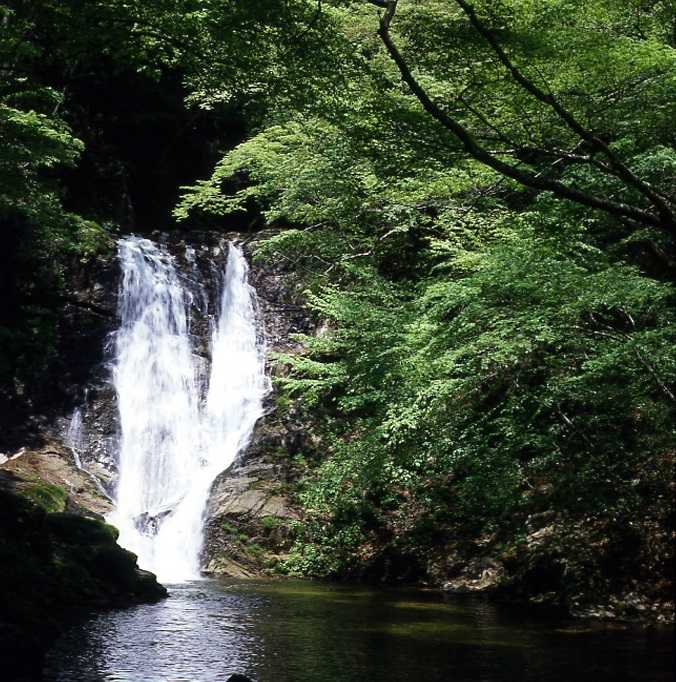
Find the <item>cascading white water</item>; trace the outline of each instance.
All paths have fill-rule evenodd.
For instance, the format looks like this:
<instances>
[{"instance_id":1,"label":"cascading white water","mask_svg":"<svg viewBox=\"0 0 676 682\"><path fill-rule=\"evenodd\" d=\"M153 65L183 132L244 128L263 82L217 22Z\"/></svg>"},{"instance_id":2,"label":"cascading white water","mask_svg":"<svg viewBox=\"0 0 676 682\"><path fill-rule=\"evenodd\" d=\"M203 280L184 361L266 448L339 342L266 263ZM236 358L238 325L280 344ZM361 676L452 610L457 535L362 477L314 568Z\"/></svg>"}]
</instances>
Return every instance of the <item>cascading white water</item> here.
<instances>
[{"instance_id":1,"label":"cascading white water","mask_svg":"<svg viewBox=\"0 0 676 682\"><path fill-rule=\"evenodd\" d=\"M73 412L65 436L65 442L73 454L74 462L78 469L83 469L80 456L80 452L84 441L84 431L82 408L76 407Z\"/></svg>"},{"instance_id":2,"label":"cascading white water","mask_svg":"<svg viewBox=\"0 0 676 682\"><path fill-rule=\"evenodd\" d=\"M267 384L263 343L256 327L255 292L247 282L248 266L240 249L231 242L224 277L219 319L213 326L211 345L211 369L205 401L198 377L199 359L193 355L189 331L189 307L192 298L181 282L172 257L163 248L150 241L133 236L121 240L117 249L123 274L119 300L120 327L115 337L115 358L113 378L117 394L121 429L116 507L108 519L120 529L120 543L138 555L140 567L153 571L164 583L199 578L199 555L201 551L203 516L211 484L245 446L262 411Z\"/></svg>"}]
</instances>

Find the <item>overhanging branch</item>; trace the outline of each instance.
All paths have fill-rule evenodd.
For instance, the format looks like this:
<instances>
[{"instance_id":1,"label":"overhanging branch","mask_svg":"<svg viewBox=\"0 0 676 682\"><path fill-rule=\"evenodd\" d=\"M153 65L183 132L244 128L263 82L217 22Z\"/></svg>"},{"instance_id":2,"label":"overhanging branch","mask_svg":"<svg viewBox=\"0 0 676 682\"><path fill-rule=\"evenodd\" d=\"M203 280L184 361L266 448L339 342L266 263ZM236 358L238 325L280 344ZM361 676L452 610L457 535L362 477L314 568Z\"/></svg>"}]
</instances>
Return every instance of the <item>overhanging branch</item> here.
<instances>
[{"instance_id":1,"label":"overhanging branch","mask_svg":"<svg viewBox=\"0 0 676 682\"><path fill-rule=\"evenodd\" d=\"M650 201L664 220L673 223L675 219L670 208L660 195L647 183L634 174L609 147L604 141L587 128L550 93L544 91L518 69L504 50L494 35L481 21L472 6L465 0L455 0L456 4L462 9L475 29L486 41L501 62L520 86L538 100L551 107L566 125L570 129L608 159L610 173L638 191Z\"/></svg>"},{"instance_id":2,"label":"overhanging branch","mask_svg":"<svg viewBox=\"0 0 676 682\"><path fill-rule=\"evenodd\" d=\"M676 232L676 226L673 215L662 199L645 183L631 173L602 141L593 135L594 146L604 145L608 163L600 165L604 171L612 167L613 174L645 195L658 210L656 214L638 207L594 195L558 181L537 175L505 162L483 147L468 129L436 104L413 75L410 68L396 46L390 34L390 26L396 12L398 0L366 0L371 4L386 8L380 19L378 33L388 53L398 68L403 81L407 84L426 112L452 133L461 143L471 157L525 186L537 190L550 192L556 196L619 218L633 221L640 224L664 229L672 233ZM553 106L569 127L580 126L575 132L588 142L586 135L591 135L552 97L541 91L517 70L488 31L484 28L491 37L504 57L511 73L534 96L536 92L541 93L544 101ZM466 13L473 9L463 0L455 0Z\"/></svg>"}]
</instances>

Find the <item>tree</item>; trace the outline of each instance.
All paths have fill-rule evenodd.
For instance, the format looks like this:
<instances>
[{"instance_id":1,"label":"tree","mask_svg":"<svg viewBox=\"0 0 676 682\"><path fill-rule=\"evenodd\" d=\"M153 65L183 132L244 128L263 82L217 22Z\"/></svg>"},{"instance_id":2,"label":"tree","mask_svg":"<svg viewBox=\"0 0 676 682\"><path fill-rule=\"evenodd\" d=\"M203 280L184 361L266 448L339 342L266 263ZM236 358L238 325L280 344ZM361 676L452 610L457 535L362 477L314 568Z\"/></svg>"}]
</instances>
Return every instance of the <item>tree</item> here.
<instances>
[{"instance_id":1,"label":"tree","mask_svg":"<svg viewBox=\"0 0 676 682\"><path fill-rule=\"evenodd\" d=\"M306 283L309 303L328 324L323 336L304 338L305 353L279 358L287 371L278 382L282 390L311 405L326 455L308 474L303 498L308 514L288 569L313 574L348 574L378 564L378 557L407 556L413 566L454 538L496 537L511 546L528 515L552 510L569 525L588 523L625 528L647 510L656 519L668 489L676 372L671 351L676 333L669 265L674 245L668 193L674 174L672 96L675 74L661 7L637 13L620 2L491 3L491 12L448 1L393 3L339 2L323 6L352 59L342 63L334 89L300 110L273 103L271 123L223 158L211 178L186 191L178 216L225 215L255 201L269 221L283 229L260 248L259 257L287 263ZM382 10L374 40L372 7Z\"/></svg>"},{"instance_id":2,"label":"tree","mask_svg":"<svg viewBox=\"0 0 676 682\"><path fill-rule=\"evenodd\" d=\"M590 129L553 92L526 75L514 62L495 35L480 18L474 7L464 0L454 1L519 88L530 98L553 112L559 125L568 129L574 136L568 150L547 146L525 146L500 133L502 145L498 151L491 151L484 146L466 126L436 103L414 75L407 61L395 44L391 31L399 0L367 0L372 4L384 9L379 25L378 34L401 74L403 80L428 113L457 137L469 155L507 177L535 190L552 192L556 196L606 213L621 220L666 230L673 236L676 231L676 220L674 216L675 197L639 177L604 138L604 132ZM602 196L592 191L579 188L554 178L551 173L539 173L526 170L530 158L543 158L551 158L553 167L563 163L588 165L602 175L620 183L624 194L638 193L648 206L636 205ZM503 155L514 158L517 163L503 161ZM494 130L498 129L484 118L484 124Z\"/></svg>"}]
</instances>

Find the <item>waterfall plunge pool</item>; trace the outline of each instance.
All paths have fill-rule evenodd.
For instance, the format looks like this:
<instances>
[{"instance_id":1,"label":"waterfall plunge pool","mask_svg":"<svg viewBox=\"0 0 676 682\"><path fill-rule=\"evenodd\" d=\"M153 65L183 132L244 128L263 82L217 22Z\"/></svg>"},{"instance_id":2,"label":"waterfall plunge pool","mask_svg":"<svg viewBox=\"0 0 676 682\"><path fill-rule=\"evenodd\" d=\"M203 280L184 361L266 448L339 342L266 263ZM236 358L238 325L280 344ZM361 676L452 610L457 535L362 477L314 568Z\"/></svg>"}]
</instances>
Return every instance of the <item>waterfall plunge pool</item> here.
<instances>
[{"instance_id":1,"label":"waterfall plunge pool","mask_svg":"<svg viewBox=\"0 0 676 682\"><path fill-rule=\"evenodd\" d=\"M237 671L259 682L409 682L586 682L664 682L673 680L673 645L670 631L589 627L579 622L546 620L499 607L475 597L444 597L438 593L413 590L381 590L298 581L221 581L209 580L170 586L170 597L162 602L99 614L66 632L48 655L44 679L48 682L219 682Z\"/></svg>"}]
</instances>

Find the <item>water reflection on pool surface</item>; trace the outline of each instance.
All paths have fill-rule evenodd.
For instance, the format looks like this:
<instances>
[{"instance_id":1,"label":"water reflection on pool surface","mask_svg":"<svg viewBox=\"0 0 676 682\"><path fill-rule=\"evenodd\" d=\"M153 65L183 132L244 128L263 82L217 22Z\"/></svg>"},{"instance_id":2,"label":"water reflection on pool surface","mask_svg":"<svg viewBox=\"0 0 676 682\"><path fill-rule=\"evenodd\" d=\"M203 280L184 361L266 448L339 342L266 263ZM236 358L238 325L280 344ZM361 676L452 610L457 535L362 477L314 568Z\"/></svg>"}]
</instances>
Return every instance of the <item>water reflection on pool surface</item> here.
<instances>
[{"instance_id":1,"label":"water reflection on pool surface","mask_svg":"<svg viewBox=\"0 0 676 682\"><path fill-rule=\"evenodd\" d=\"M48 656L45 680L67 682L111 681L130 682L217 682L238 671L260 682L347 681L503 682L673 681L673 646L670 632L592 628L580 624L540 619L495 606L479 598L444 597L436 592L381 590L291 581L231 582L203 581L170 587L171 597L160 603L100 614L67 632Z\"/></svg>"}]
</instances>

